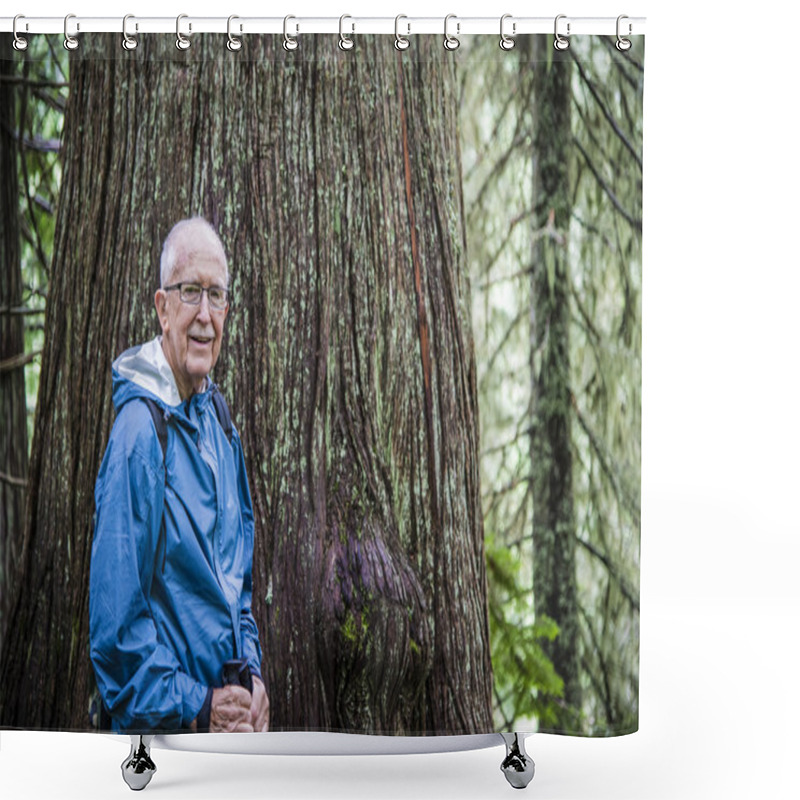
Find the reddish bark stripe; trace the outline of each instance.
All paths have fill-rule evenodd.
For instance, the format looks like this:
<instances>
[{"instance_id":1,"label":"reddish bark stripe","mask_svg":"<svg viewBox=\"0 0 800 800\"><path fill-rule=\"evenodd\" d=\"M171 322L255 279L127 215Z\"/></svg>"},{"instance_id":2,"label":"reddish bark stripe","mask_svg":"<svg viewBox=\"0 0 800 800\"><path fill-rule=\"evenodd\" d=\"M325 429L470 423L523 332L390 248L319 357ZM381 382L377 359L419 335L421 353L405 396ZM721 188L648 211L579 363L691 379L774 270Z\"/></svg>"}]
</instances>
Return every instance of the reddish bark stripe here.
<instances>
[{"instance_id":1,"label":"reddish bark stripe","mask_svg":"<svg viewBox=\"0 0 800 800\"><path fill-rule=\"evenodd\" d=\"M418 325L425 395L426 430L429 443L428 458L429 483L431 491L435 524L440 524L438 489L435 473L433 415L433 402L432 398L430 349L426 308L421 283L421 267L418 249L417 234L411 182L411 169L403 84L402 54L398 54L398 82L403 145L403 153L406 195L411 239L412 259L414 270L415 288L417 296Z\"/></svg>"}]
</instances>

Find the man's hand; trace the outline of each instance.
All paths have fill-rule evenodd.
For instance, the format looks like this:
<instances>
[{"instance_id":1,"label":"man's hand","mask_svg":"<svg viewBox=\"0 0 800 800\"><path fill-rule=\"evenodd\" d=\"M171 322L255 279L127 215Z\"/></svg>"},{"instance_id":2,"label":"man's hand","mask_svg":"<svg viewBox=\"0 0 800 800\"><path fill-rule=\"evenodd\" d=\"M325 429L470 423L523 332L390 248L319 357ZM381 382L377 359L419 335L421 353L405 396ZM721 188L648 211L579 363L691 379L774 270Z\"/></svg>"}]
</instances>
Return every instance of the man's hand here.
<instances>
[{"instance_id":1,"label":"man's hand","mask_svg":"<svg viewBox=\"0 0 800 800\"><path fill-rule=\"evenodd\" d=\"M209 731L213 733L220 732L253 732L254 727L251 721L251 694L242 686L230 685L213 689L211 706Z\"/></svg>"},{"instance_id":2,"label":"man's hand","mask_svg":"<svg viewBox=\"0 0 800 800\"><path fill-rule=\"evenodd\" d=\"M253 675L253 688L252 701L250 707L250 721L252 728L255 732L265 732L269 730L269 702L265 687L263 683L257 676Z\"/></svg>"}]
</instances>

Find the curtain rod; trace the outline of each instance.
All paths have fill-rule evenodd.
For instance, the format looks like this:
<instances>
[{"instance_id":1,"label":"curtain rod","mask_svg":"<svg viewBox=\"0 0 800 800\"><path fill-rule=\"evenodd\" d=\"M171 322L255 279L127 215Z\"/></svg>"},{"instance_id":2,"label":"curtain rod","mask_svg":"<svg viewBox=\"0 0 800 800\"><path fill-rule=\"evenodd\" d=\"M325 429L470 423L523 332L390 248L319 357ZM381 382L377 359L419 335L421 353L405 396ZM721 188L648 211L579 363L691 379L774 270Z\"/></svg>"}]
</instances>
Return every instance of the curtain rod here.
<instances>
[{"instance_id":1,"label":"curtain rod","mask_svg":"<svg viewBox=\"0 0 800 800\"><path fill-rule=\"evenodd\" d=\"M236 35L267 33L281 34L287 32L294 36L308 33L356 35L360 33L415 35L420 34L444 34L446 29L453 36L476 34L500 34L501 17L461 17L450 15L446 23L443 17L366 17L346 15L342 17L235 17L231 29ZM65 25L71 37L86 33L123 33L123 17L91 17L76 15L65 17L28 17L19 15L15 30L19 34L65 34ZM195 33L228 33L229 18L182 15L178 18L168 17L139 17L128 15L126 30L130 35L148 33L176 33L178 26L184 35ZM618 28L618 17L574 17L558 15L558 31L562 36L592 34L616 36ZM556 27L556 17L515 17L504 14L503 29L508 36L528 34L553 34ZM644 35L646 18L623 16L620 23L622 36ZM0 32L13 32L15 17L2 16L0 20Z\"/></svg>"}]
</instances>

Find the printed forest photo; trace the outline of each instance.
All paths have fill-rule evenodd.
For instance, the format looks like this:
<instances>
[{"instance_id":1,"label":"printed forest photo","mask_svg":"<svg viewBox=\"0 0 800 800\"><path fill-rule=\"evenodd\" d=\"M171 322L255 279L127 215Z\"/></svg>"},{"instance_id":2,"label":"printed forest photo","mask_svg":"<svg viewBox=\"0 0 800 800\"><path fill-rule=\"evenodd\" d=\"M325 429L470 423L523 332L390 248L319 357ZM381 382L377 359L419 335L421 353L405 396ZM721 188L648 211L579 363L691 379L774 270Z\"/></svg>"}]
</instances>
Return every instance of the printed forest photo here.
<instances>
[{"instance_id":1,"label":"printed forest photo","mask_svg":"<svg viewBox=\"0 0 800 800\"><path fill-rule=\"evenodd\" d=\"M464 36L457 51L445 50L440 36L414 36L407 51L394 50L392 37L359 34L351 51L340 51L333 36L308 35L290 52L276 35L248 35L240 52L228 52L223 34L197 34L184 52L170 36L142 36L136 50L122 50L118 34L89 34L68 54L59 36L33 35L24 53L0 36L0 728L85 731L99 728L89 709L99 690L89 634L96 486L116 417L112 362L166 330L153 298L159 289L180 312L228 303L218 357L209 376L226 400L243 458L253 537L244 580L269 708L269 729L412 735L537 731L592 736L621 735L638 729L642 327L642 124L644 41L621 53L613 36L577 36L560 52L550 36L522 36L505 52L495 36ZM226 291L164 284L159 266L165 240L176 222L196 216L207 221L222 243L229 276ZM142 622L188 663L205 647L203 626L179 646L155 616ZM152 463L170 492L172 451L165 446ZM155 513L155 529L172 524L178 541L191 534ZM143 616L149 608L150 573L142 578ZM200 500L191 493L177 498L188 510ZM154 549L150 570L166 569Z\"/></svg>"}]
</instances>

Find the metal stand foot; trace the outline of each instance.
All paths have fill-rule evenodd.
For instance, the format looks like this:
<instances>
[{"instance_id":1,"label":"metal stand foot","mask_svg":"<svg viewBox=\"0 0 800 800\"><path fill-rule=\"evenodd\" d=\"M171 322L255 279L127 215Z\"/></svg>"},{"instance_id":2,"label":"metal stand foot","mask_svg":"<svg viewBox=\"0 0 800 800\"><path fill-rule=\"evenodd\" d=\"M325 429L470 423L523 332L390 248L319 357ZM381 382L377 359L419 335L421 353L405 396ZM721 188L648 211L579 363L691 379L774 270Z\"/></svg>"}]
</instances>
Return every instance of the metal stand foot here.
<instances>
[{"instance_id":1,"label":"metal stand foot","mask_svg":"<svg viewBox=\"0 0 800 800\"><path fill-rule=\"evenodd\" d=\"M149 783L156 770L156 766L150 756L150 744L154 736L131 735L131 752L121 766L123 778L127 784L132 790L137 791L144 789Z\"/></svg>"},{"instance_id":2,"label":"metal stand foot","mask_svg":"<svg viewBox=\"0 0 800 800\"><path fill-rule=\"evenodd\" d=\"M507 754L500 767L510 785L517 789L525 789L534 776L535 768L534 762L526 752L524 746L524 735L516 733L502 733L506 748Z\"/></svg>"}]
</instances>

